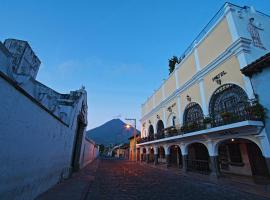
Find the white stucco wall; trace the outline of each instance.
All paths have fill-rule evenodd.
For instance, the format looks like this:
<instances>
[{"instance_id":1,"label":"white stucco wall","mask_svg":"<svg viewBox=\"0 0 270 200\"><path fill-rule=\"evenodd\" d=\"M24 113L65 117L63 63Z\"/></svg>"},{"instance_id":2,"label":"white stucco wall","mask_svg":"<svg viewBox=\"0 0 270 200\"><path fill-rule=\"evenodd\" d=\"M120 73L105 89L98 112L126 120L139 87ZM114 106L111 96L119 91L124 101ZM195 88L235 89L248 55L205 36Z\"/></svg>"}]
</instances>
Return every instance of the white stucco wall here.
<instances>
[{"instance_id":1,"label":"white stucco wall","mask_svg":"<svg viewBox=\"0 0 270 200\"><path fill-rule=\"evenodd\" d=\"M258 96L260 102L267 110L266 109L267 118L265 121L265 126L269 142L270 140L270 100L269 102L270 97L270 93L266 91L269 91L270 70L270 65L269 67L264 68L262 72L260 73L254 74L251 79L253 87L255 92Z\"/></svg>"},{"instance_id":2,"label":"white stucco wall","mask_svg":"<svg viewBox=\"0 0 270 200\"><path fill-rule=\"evenodd\" d=\"M10 200L14 199L27 200L31 200L39 194L45 191L60 181L63 177L68 175L71 161L74 136L76 127L70 128L58 120L16 89L5 80L0 77L0 148L0 199L6 199Z\"/></svg>"},{"instance_id":3,"label":"white stucco wall","mask_svg":"<svg viewBox=\"0 0 270 200\"><path fill-rule=\"evenodd\" d=\"M81 166L84 167L88 164L95 160L96 156L97 157L99 153L99 149L94 142L87 139L84 139L82 151L81 159L80 163L81 161Z\"/></svg>"}]
</instances>

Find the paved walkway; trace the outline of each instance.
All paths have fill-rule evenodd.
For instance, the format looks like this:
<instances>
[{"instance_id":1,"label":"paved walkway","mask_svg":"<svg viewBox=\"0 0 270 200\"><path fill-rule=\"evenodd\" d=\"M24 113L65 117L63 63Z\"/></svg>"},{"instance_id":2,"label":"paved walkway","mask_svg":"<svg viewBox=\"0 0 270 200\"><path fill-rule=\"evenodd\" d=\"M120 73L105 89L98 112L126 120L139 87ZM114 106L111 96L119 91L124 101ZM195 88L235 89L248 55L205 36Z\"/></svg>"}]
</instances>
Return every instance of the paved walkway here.
<instances>
[{"instance_id":1,"label":"paved walkway","mask_svg":"<svg viewBox=\"0 0 270 200\"><path fill-rule=\"evenodd\" d=\"M164 170L146 165L140 165L140 164L127 161L110 159L100 159L102 160L97 160L78 173L71 179L60 184L39 197L38 200L112 200L153 200L172 200L176 199L187 200L217 200L263 200L270 199L270 193L264 192L255 192L246 188L240 188L244 191L237 190L237 185L224 182L208 180L201 177L197 178L193 176L187 176L177 172L177 170Z\"/></svg>"}]
</instances>

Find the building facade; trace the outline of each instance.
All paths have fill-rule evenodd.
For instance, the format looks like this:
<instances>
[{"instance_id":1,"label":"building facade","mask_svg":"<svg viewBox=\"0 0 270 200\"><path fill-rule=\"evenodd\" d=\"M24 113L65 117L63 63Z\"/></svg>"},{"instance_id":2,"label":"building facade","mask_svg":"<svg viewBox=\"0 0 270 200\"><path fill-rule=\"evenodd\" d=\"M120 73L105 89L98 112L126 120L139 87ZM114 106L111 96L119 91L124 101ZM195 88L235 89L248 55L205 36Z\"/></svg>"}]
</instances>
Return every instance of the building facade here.
<instances>
[{"instance_id":1,"label":"building facade","mask_svg":"<svg viewBox=\"0 0 270 200\"><path fill-rule=\"evenodd\" d=\"M265 54L270 50L270 17L248 6L242 7L226 3L196 38L180 58L180 63L177 64L175 69L156 91L142 104L141 133L141 139L136 149L140 152L140 160L157 164L165 163L169 166L176 166L185 171L196 171L216 176L223 174L237 174L251 176L268 176L270 171L270 151L266 128L262 116L252 110L257 101L250 79L242 74L240 70Z\"/></svg>"},{"instance_id":2,"label":"building facade","mask_svg":"<svg viewBox=\"0 0 270 200\"><path fill-rule=\"evenodd\" d=\"M129 160L132 161L137 161L139 158L140 154L139 149L136 149L135 146L138 142L140 140L140 136L138 133L136 136L136 141L134 141L134 136L130 137L129 140Z\"/></svg>"},{"instance_id":3,"label":"building facade","mask_svg":"<svg viewBox=\"0 0 270 200\"><path fill-rule=\"evenodd\" d=\"M0 44L0 130L0 199L33 199L38 195L44 192L54 185L69 177L73 172L77 171L96 157L98 151L96 146L92 141L88 141L85 137L87 122L87 94L84 88L65 94L61 94L37 81L36 78L41 62L28 43L29 42L13 39L8 39Z\"/></svg>"}]
</instances>

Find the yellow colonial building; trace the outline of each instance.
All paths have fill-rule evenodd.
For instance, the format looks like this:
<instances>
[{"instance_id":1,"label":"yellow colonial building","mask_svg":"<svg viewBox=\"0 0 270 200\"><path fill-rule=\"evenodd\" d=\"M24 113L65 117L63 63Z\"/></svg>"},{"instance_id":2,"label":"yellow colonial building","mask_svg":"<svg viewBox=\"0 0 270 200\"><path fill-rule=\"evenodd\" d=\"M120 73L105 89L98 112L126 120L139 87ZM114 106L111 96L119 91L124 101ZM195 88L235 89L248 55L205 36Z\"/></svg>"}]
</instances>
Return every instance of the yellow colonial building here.
<instances>
[{"instance_id":1,"label":"yellow colonial building","mask_svg":"<svg viewBox=\"0 0 270 200\"><path fill-rule=\"evenodd\" d=\"M196 171L213 175L228 174L238 174L252 176L268 176L270 171L270 153L269 136L264 124L263 108L258 102L257 96L254 92L250 79L242 74L240 70L266 53L270 50L270 17L248 6L242 7L226 3L218 12L180 57L180 61L170 75L152 95L142 104L141 133L141 139L137 146L137 151L140 156L140 160L156 164L165 163L169 166L176 166L185 171Z\"/></svg>"}]
</instances>

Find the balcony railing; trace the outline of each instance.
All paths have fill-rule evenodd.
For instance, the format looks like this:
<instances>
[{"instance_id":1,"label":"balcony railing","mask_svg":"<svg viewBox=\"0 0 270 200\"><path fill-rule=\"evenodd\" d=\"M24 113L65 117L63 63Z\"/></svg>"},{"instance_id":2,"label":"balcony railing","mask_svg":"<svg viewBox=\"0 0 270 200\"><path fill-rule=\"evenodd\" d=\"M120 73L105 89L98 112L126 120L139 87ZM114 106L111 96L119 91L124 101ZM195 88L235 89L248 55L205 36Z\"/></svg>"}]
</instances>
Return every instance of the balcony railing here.
<instances>
[{"instance_id":1,"label":"balcony railing","mask_svg":"<svg viewBox=\"0 0 270 200\"><path fill-rule=\"evenodd\" d=\"M225 125L249 120L256 121L264 121L265 116L263 115L264 111L262 107L258 104L256 105L250 105L245 107L240 110L235 110L231 112L225 111L221 111L216 117L212 119L207 121L203 120L195 122L190 122L187 124L182 126L180 129L173 126L167 128L162 131L162 132L154 134L153 136L142 138L137 142L139 143L143 143L155 140L171 137L178 135L182 135L188 133L206 129Z\"/></svg>"},{"instance_id":2,"label":"balcony railing","mask_svg":"<svg viewBox=\"0 0 270 200\"><path fill-rule=\"evenodd\" d=\"M194 171L205 174L209 174L210 170L209 165L209 161L207 160L200 160L190 159L186 159L187 169L189 171Z\"/></svg>"}]
</instances>

